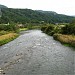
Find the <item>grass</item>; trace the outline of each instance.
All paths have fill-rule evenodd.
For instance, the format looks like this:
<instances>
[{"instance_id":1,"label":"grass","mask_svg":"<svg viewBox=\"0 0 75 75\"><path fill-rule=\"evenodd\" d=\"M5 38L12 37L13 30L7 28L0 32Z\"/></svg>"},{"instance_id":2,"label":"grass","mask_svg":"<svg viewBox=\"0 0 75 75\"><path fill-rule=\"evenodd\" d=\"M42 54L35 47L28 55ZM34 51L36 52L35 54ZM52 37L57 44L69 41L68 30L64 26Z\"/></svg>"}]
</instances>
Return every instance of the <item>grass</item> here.
<instances>
[{"instance_id":1,"label":"grass","mask_svg":"<svg viewBox=\"0 0 75 75\"><path fill-rule=\"evenodd\" d=\"M1 31L0 32L0 36L6 34L10 33L8 32L3 30Z\"/></svg>"},{"instance_id":2,"label":"grass","mask_svg":"<svg viewBox=\"0 0 75 75\"><path fill-rule=\"evenodd\" d=\"M5 44L13 40L19 36L18 34L13 31L6 31L2 30L1 32L0 30L0 46ZM19 32L24 31L29 29L27 28L21 28L20 27ZM40 27L38 26L34 26L33 29L38 28Z\"/></svg>"},{"instance_id":3,"label":"grass","mask_svg":"<svg viewBox=\"0 0 75 75\"><path fill-rule=\"evenodd\" d=\"M42 27L40 26L32 26L32 29L40 29Z\"/></svg>"},{"instance_id":4,"label":"grass","mask_svg":"<svg viewBox=\"0 0 75 75\"><path fill-rule=\"evenodd\" d=\"M74 46L75 48L75 35L67 35L59 34L55 34L53 35L54 39L55 39L59 41L65 45L66 46Z\"/></svg>"},{"instance_id":5,"label":"grass","mask_svg":"<svg viewBox=\"0 0 75 75\"><path fill-rule=\"evenodd\" d=\"M7 43L11 41L17 37L18 37L18 34L16 33L7 33L9 34L1 35L0 38L0 46Z\"/></svg>"},{"instance_id":6,"label":"grass","mask_svg":"<svg viewBox=\"0 0 75 75\"><path fill-rule=\"evenodd\" d=\"M68 47L72 47L72 45L70 44L63 43L63 45ZM73 47L74 47L74 46L73 45Z\"/></svg>"},{"instance_id":7,"label":"grass","mask_svg":"<svg viewBox=\"0 0 75 75\"><path fill-rule=\"evenodd\" d=\"M19 31L22 31L34 29L40 29L40 26L33 26L25 28L20 28Z\"/></svg>"},{"instance_id":8,"label":"grass","mask_svg":"<svg viewBox=\"0 0 75 75\"><path fill-rule=\"evenodd\" d=\"M28 28L21 28L18 30L23 31L28 30Z\"/></svg>"}]
</instances>

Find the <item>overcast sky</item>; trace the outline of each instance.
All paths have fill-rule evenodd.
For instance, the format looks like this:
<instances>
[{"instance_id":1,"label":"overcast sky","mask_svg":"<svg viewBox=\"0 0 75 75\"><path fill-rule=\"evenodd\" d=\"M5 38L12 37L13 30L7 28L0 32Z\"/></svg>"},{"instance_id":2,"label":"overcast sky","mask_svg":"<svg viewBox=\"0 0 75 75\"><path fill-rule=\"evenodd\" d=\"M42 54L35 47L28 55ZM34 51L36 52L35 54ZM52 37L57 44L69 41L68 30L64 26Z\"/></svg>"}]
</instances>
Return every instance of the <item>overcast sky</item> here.
<instances>
[{"instance_id":1,"label":"overcast sky","mask_svg":"<svg viewBox=\"0 0 75 75\"><path fill-rule=\"evenodd\" d=\"M10 8L26 8L36 10L43 10L50 11L54 11L60 14L73 15L75 15L75 0L0 0L0 4L5 5Z\"/></svg>"}]
</instances>

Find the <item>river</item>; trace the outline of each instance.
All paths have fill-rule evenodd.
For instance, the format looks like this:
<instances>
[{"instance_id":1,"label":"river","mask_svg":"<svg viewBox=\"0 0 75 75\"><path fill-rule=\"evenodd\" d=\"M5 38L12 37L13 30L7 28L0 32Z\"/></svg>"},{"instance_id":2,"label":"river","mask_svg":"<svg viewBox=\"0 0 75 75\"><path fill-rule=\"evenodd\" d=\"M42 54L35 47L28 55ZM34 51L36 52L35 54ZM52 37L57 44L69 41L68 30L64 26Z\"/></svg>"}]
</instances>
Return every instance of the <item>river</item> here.
<instances>
[{"instance_id":1,"label":"river","mask_svg":"<svg viewBox=\"0 0 75 75\"><path fill-rule=\"evenodd\" d=\"M16 39L2 46L0 46L0 75L75 75L75 59L74 61L75 53L74 48L70 47L67 47L63 45L59 42L54 40L53 37L49 36L44 33L41 32L43 31L37 30L28 30L30 31L25 31L21 32L19 37Z\"/></svg>"}]
</instances>

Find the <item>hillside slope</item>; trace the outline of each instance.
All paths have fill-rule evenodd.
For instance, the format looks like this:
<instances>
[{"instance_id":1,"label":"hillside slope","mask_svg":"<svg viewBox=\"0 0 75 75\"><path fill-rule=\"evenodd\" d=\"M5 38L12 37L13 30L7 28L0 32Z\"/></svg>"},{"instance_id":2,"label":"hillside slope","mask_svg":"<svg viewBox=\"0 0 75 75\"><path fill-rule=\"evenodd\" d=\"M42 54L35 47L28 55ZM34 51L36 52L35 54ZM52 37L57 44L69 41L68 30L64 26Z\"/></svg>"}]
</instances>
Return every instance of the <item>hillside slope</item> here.
<instances>
[{"instance_id":1,"label":"hillside slope","mask_svg":"<svg viewBox=\"0 0 75 75\"><path fill-rule=\"evenodd\" d=\"M43 21L43 22L50 23L61 23L66 22L66 23L70 22L73 18L73 17L59 14L56 13L51 11L37 11L39 10L35 11L37 10L25 9L17 9L7 8L3 8L1 9L2 15L0 19L0 23L9 23L7 22L11 23L9 22L22 23L28 23L26 22L30 23L28 22L33 23L39 23Z\"/></svg>"},{"instance_id":2,"label":"hillside slope","mask_svg":"<svg viewBox=\"0 0 75 75\"><path fill-rule=\"evenodd\" d=\"M0 9L3 8L9 8L7 6L3 5L0 4Z\"/></svg>"},{"instance_id":3,"label":"hillside slope","mask_svg":"<svg viewBox=\"0 0 75 75\"><path fill-rule=\"evenodd\" d=\"M1 9L5 8L9 8L8 7L0 4L0 18L2 15Z\"/></svg>"}]
</instances>

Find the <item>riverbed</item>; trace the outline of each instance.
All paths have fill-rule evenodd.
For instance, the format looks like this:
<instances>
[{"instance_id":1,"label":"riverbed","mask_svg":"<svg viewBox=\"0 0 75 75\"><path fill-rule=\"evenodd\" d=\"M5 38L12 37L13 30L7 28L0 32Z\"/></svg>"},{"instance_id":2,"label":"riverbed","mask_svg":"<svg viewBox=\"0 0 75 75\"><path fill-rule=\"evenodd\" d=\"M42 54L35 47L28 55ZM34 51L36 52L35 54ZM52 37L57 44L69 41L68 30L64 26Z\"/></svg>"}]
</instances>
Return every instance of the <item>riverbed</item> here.
<instances>
[{"instance_id":1,"label":"riverbed","mask_svg":"<svg viewBox=\"0 0 75 75\"><path fill-rule=\"evenodd\" d=\"M25 31L21 32L19 37L16 39L2 46L0 46L0 75L75 75L75 59L74 61L75 53L74 48L70 47L67 47L63 45L59 42L54 40L52 36L49 36L44 33L43 34L41 30L28 30L30 31Z\"/></svg>"}]
</instances>

